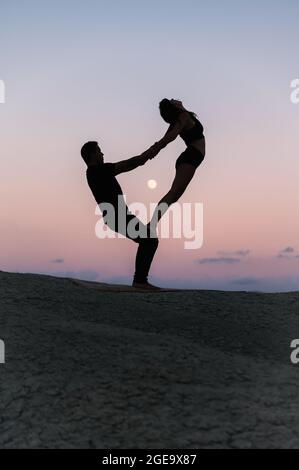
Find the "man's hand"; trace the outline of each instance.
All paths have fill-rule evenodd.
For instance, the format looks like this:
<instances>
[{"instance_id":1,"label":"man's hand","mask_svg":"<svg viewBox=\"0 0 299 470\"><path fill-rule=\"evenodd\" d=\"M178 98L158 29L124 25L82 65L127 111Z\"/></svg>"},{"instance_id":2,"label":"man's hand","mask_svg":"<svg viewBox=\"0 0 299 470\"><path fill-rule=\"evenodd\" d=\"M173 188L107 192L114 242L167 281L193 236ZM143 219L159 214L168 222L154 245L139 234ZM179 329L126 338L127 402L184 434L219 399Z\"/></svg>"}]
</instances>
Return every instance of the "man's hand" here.
<instances>
[{"instance_id":1,"label":"man's hand","mask_svg":"<svg viewBox=\"0 0 299 470\"><path fill-rule=\"evenodd\" d=\"M158 153L160 152L161 148L159 144L156 143L147 150L141 154L141 157L143 157L147 160L152 159L157 156Z\"/></svg>"},{"instance_id":2,"label":"man's hand","mask_svg":"<svg viewBox=\"0 0 299 470\"><path fill-rule=\"evenodd\" d=\"M148 151L143 152L139 157L138 157L140 161L140 165L144 165L149 159L149 156Z\"/></svg>"}]
</instances>

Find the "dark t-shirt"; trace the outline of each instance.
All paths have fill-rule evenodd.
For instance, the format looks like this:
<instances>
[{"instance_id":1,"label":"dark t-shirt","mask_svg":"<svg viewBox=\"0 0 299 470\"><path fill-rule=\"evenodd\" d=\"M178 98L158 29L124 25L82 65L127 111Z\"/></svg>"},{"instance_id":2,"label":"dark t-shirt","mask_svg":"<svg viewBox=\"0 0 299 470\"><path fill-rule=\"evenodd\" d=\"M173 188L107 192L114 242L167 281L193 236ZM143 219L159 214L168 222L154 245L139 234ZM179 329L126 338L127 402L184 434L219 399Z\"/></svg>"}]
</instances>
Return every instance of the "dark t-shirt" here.
<instances>
[{"instance_id":1,"label":"dark t-shirt","mask_svg":"<svg viewBox=\"0 0 299 470\"><path fill-rule=\"evenodd\" d=\"M114 169L115 165L112 163L106 163L88 167L86 172L87 180L89 186L92 192L97 203L110 203L114 205L117 204L118 196L123 194L122 190L114 174Z\"/></svg>"},{"instance_id":2,"label":"dark t-shirt","mask_svg":"<svg viewBox=\"0 0 299 470\"><path fill-rule=\"evenodd\" d=\"M95 199L102 211L105 223L113 230L122 234L135 241L139 240L138 236L128 235L127 230L127 224L133 221L133 226L138 230L144 228L144 233L143 237L147 236L148 228L133 215L129 210L126 204L121 187L118 182L115 176L115 164L111 163L106 163L88 167L86 173L88 184L93 194ZM111 204L114 208L113 215L110 210L111 209L104 206L105 202Z\"/></svg>"},{"instance_id":3,"label":"dark t-shirt","mask_svg":"<svg viewBox=\"0 0 299 470\"><path fill-rule=\"evenodd\" d=\"M124 199L122 190L114 174L115 165L112 163L106 163L88 167L86 173L87 181L96 201L102 211L104 221L110 228L121 233L125 234L127 217L129 213L129 210ZM120 213L125 217L125 225L121 225L118 218ZM114 210L111 212L110 208L107 209L106 203L112 204Z\"/></svg>"}]
</instances>

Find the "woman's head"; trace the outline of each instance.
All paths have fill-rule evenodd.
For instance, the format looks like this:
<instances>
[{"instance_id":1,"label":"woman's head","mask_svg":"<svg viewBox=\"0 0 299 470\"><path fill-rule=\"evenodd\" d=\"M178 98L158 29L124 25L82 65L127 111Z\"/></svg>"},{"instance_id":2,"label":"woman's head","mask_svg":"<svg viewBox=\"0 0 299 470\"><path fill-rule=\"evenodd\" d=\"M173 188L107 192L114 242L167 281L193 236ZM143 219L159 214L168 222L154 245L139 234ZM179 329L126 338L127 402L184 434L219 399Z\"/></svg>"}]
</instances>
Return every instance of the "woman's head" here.
<instances>
[{"instance_id":1,"label":"woman's head","mask_svg":"<svg viewBox=\"0 0 299 470\"><path fill-rule=\"evenodd\" d=\"M165 98L159 103L159 107L161 116L167 123L172 124L176 121L179 114L183 111L182 102L177 100L170 100ZM182 104L180 105L182 106L178 106L178 103Z\"/></svg>"},{"instance_id":2,"label":"woman's head","mask_svg":"<svg viewBox=\"0 0 299 470\"><path fill-rule=\"evenodd\" d=\"M183 109L185 109L181 100L172 99L169 101L177 107Z\"/></svg>"},{"instance_id":3,"label":"woman's head","mask_svg":"<svg viewBox=\"0 0 299 470\"><path fill-rule=\"evenodd\" d=\"M189 111L184 108L182 101L174 99L169 100L169 99L164 98L159 104L160 112L161 116L167 123L172 124L177 120L178 116L181 112L187 112L195 117L197 116L194 113Z\"/></svg>"}]
</instances>

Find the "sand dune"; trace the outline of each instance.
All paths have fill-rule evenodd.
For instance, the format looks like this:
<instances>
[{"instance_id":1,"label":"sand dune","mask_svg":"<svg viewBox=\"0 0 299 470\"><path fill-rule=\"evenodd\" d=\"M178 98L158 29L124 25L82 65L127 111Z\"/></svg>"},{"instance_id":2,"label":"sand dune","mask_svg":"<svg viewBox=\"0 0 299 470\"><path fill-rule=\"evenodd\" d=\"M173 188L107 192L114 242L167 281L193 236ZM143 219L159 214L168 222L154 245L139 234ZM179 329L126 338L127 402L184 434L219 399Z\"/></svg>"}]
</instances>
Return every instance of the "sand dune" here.
<instances>
[{"instance_id":1,"label":"sand dune","mask_svg":"<svg viewBox=\"0 0 299 470\"><path fill-rule=\"evenodd\" d=\"M5 341L6 364L0 364L1 391L0 448L145 448L275 448L299 448L299 367L290 363L290 342L299 336L299 293L277 294L239 293L212 291L181 291L146 293L134 291L126 286L80 285L75 280L28 274L0 273L0 339Z\"/></svg>"}]
</instances>

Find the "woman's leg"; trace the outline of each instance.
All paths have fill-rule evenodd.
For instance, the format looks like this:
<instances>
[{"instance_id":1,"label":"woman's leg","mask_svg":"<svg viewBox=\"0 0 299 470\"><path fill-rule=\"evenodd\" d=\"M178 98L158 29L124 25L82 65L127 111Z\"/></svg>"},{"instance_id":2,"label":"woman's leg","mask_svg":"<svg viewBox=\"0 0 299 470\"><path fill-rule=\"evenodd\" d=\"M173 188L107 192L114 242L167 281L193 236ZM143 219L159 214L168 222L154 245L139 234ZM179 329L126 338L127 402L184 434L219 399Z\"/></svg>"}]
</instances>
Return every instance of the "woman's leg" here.
<instances>
[{"instance_id":1,"label":"woman's leg","mask_svg":"<svg viewBox=\"0 0 299 470\"><path fill-rule=\"evenodd\" d=\"M151 227L155 227L158 223L161 218L172 204L178 201L178 200L183 194L188 186L194 175L196 168L192 165L188 163L183 163L178 166L176 171L176 175L170 190L160 201L156 207L151 221Z\"/></svg>"}]
</instances>

